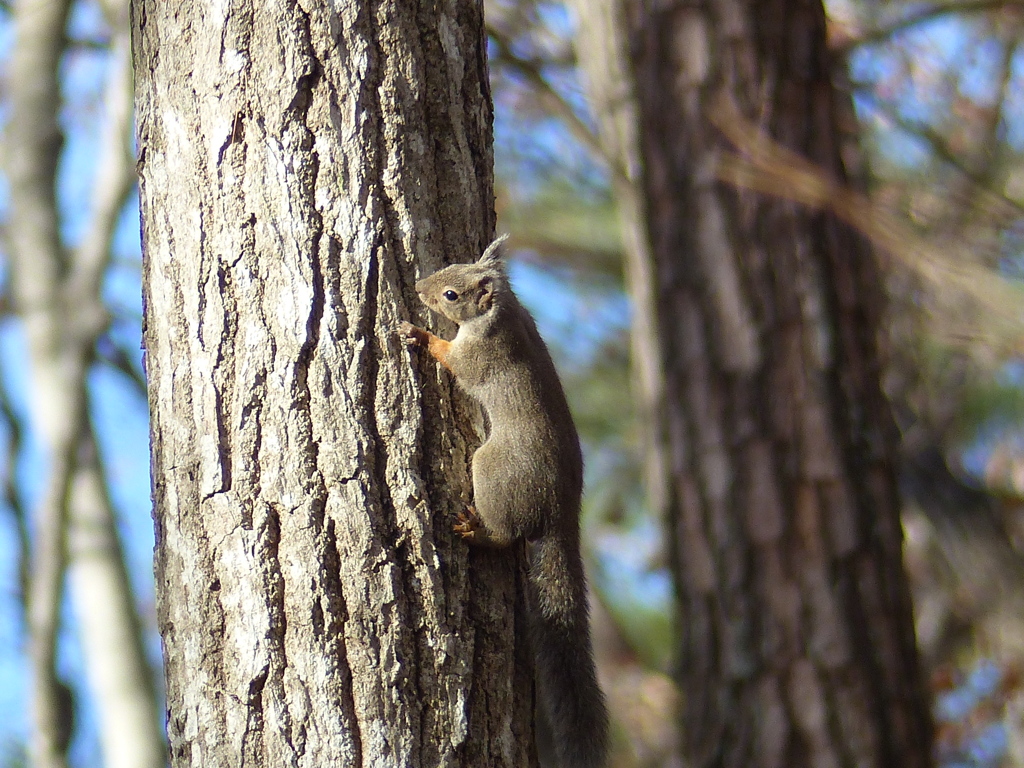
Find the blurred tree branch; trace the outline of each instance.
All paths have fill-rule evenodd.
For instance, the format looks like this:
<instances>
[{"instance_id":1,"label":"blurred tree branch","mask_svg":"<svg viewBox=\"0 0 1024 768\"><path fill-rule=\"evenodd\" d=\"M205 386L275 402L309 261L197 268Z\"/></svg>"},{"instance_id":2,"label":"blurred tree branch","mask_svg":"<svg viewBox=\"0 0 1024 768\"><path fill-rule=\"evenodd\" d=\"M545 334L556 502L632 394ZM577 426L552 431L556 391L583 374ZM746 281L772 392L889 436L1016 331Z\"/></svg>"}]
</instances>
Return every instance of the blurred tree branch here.
<instances>
[{"instance_id":1,"label":"blurred tree branch","mask_svg":"<svg viewBox=\"0 0 1024 768\"><path fill-rule=\"evenodd\" d=\"M97 359L123 375L131 384L136 393L142 397L146 396L146 382L144 376L134 363L126 351L110 339L108 334L104 334L97 342Z\"/></svg>"},{"instance_id":2,"label":"blurred tree branch","mask_svg":"<svg viewBox=\"0 0 1024 768\"><path fill-rule=\"evenodd\" d=\"M923 238L909 226L861 194L832 180L826 172L768 137L742 115L728 98L720 98L710 111L709 120L744 154L720 156L716 172L719 178L737 186L784 198L810 207L827 209L861 233L927 284L936 296L952 294L970 299L970 307L986 310L981 324L958 326L963 341L979 339L983 325L994 330L988 334L990 343L997 343L1004 353L1017 354L1024 352L1024 322L1018 310L1024 296L1021 287L968 258L952 258L946 254L951 250L959 256L967 255L947 245L940 249Z\"/></svg>"},{"instance_id":3,"label":"blurred tree branch","mask_svg":"<svg viewBox=\"0 0 1024 768\"><path fill-rule=\"evenodd\" d=\"M5 454L5 472L3 480L3 494L4 502L14 521L18 545L18 572L19 598L23 612L25 612L30 574L29 569L31 554L31 541L29 533L27 514L19 494L16 472L24 441L24 430L20 418L12 406L5 381L0 376L0 416L3 420L7 435L7 442Z\"/></svg>"},{"instance_id":4,"label":"blurred tree branch","mask_svg":"<svg viewBox=\"0 0 1024 768\"><path fill-rule=\"evenodd\" d=\"M991 177L995 162L986 162L984 167L972 167L970 159L950 147L947 138L939 131L925 122L912 121L902 116L894 105L877 99L871 99L872 106L896 127L926 142L936 158L950 166L963 176L971 184L971 195L976 199L983 191L986 200L991 203L993 197L997 197L1001 204L1011 207L1017 213L1024 213L1024 205L1001 192L991 188ZM994 138L992 153L996 154Z\"/></svg>"},{"instance_id":5,"label":"blurred tree branch","mask_svg":"<svg viewBox=\"0 0 1024 768\"><path fill-rule=\"evenodd\" d=\"M914 7L902 17L888 23L869 29L843 40L841 44L832 49L839 54L845 54L856 48L870 45L889 40L899 33L934 20L954 15L977 14L1007 9L1014 10L1024 8L1023 0L949 0L945 2L932 3L922 7Z\"/></svg>"},{"instance_id":6,"label":"blurred tree branch","mask_svg":"<svg viewBox=\"0 0 1024 768\"><path fill-rule=\"evenodd\" d=\"M614 171L615 163L607 156L596 135L579 116L576 111L557 91L543 74L544 62L521 57L514 53L511 40L502 32L493 26L488 26L488 33L495 45L498 53L491 59L495 63L517 73L531 86L544 107L548 109L552 115L560 119L576 140L597 158L604 162Z\"/></svg>"}]
</instances>

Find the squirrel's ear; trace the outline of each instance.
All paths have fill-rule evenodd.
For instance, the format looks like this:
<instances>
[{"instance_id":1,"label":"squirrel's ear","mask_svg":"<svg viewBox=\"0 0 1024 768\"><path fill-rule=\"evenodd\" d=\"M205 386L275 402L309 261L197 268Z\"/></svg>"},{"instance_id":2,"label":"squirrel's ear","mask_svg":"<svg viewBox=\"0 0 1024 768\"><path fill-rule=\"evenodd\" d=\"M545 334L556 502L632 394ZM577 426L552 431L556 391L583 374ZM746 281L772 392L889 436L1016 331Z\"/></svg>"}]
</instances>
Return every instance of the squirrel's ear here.
<instances>
[{"instance_id":1,"label":"squirrel's ear","mask_svg":"<svg viewBox=\"0 0 1024 768\"><path fill-rule=\"evenodd\" d=\"M503 265L504 255L502 246L509 236L507 233L495 239L486 249L478 261L478 264L485 266L499 266Z\"/></svg>"},{"instance_id":2,"label":"squirrel's ear","mask_svg":"<svg viewBox=\"0 0 1024 768\"><path fill-rule=\"evenodd\" d=\"M489 276L485 276L478 282L477 299L476 303L478 310L482 313L489 311L493 302L495 287L493 278Z\"/></svg>"}]
</instances>

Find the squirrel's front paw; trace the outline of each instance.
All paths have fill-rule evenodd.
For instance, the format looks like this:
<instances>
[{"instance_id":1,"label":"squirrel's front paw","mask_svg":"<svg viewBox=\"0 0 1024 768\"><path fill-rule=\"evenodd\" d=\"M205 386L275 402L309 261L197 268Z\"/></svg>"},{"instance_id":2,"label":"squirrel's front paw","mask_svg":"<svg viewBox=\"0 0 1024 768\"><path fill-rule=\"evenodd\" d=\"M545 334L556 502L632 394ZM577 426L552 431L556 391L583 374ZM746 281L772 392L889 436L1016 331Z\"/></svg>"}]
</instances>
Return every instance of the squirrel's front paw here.
<instances>
[{"instance_id":1,"label":"squirrel's front paw","mask_svg":"<svg viewBox=\"0 0 1024 768\"><path fill-rule=\"evenodd\" d=\"M426 331L415 326L408 321L404 321L399 324L396 333L409 346L420 346L425 344Z\"/></svg>"},{"instance_id":2,"label":"squirrel's front paw","mask_svg":"<svg viewBox=\"0 0 1024 768\"><path fill-rule=\"evenodd\" d=\"M475 536L477 531L481 526L481 521L473 506L467 506L466 510L457 514L457 521L453 526L453 531L459 534L463 539L472 540Z\"/></svg>"}]
</instances>

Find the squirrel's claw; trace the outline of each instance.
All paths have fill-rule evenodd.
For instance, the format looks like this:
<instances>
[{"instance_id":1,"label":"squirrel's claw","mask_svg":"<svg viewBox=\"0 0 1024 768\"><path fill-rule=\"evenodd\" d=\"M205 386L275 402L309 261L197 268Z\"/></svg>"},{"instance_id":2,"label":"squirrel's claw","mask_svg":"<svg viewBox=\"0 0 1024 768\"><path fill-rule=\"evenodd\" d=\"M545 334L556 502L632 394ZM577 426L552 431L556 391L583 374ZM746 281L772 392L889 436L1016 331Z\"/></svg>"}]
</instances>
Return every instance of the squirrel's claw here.
<instances>
[{"instance_id":1,"label":"squirrel's claw","mask_svg":"<svg viewBox=\"0 0 1024 768\"><path fill-rule=\"evenodd\" d=\"M453 526L453 531L457 533L464 539L474 539L476 532L481 526L481 521L473 506L467 506L466 510L457 514L457 521Z\"/></svg>"},{"instance_id":2,"label":"squirrel's claw","mask_svg":"<svg viewBox=\"0 0 1024 768\"><path fill-rule=\"evenodd\" d=\"M401 337L407 346L421 346L423 342L424 331L407 321L402 321L396 330L396 334Z\"/></svg>"}]
</instances>

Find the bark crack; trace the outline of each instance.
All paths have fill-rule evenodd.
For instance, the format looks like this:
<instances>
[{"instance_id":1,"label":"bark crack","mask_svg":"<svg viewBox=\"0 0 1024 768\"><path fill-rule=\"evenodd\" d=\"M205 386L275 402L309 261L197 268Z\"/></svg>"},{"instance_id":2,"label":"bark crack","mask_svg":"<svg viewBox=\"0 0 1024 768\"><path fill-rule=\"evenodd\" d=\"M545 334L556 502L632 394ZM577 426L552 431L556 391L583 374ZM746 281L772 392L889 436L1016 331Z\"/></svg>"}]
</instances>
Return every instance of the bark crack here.
<instances>
[{"instance_id":1,"label":"bark crack","mask_svg":"<svg viewBox=\"0 0 1024 768\"><path fill-rule=\"evenodd\" d=\"M233 476L231 408L229 404L234 398L236 387L234 364L234 345L237 339L237 307L232 276L224 264L220 263L217 268L218 291L222 301L223 320L216 350L216 358L213 368L213 377L217 385L213 389L214 404L217 433L217 449L221 475L217 490L224 492L233 489Z\"/></svg>"},{"instance_id":2,"label":"bark crack","mask_svg":"<svg viewBox=\"0 0 1024 768\"><path fill-rule=\"evenodd\" d=\"M262 765L264 719L264 706L263 695L269 672L269 666L265 665L250 682L246 703L247 717L246 726L242 736L240 763L241 768L245 768L250 762L258 767Z\"/></svg>"},{"instance_id":3,"label":"bark crack","mask_svg":"<svg viewBox=\"0 0 1024 768\"><path fill-rule=\"evenodd\" d=\"M342 721L350 723L355 765L363 765L363 749L360 728L361 720L358 715L353 686L353 673L348 657L345 629L349 616L340 577L341 567L334 521L328 519L323 529L321 560L323 567L320 574L324 594L328 601L329 615L335 621L323 627L332 642L330 649L337 660L341 678L339 707Z\"/></svg>"}]
</instances>

